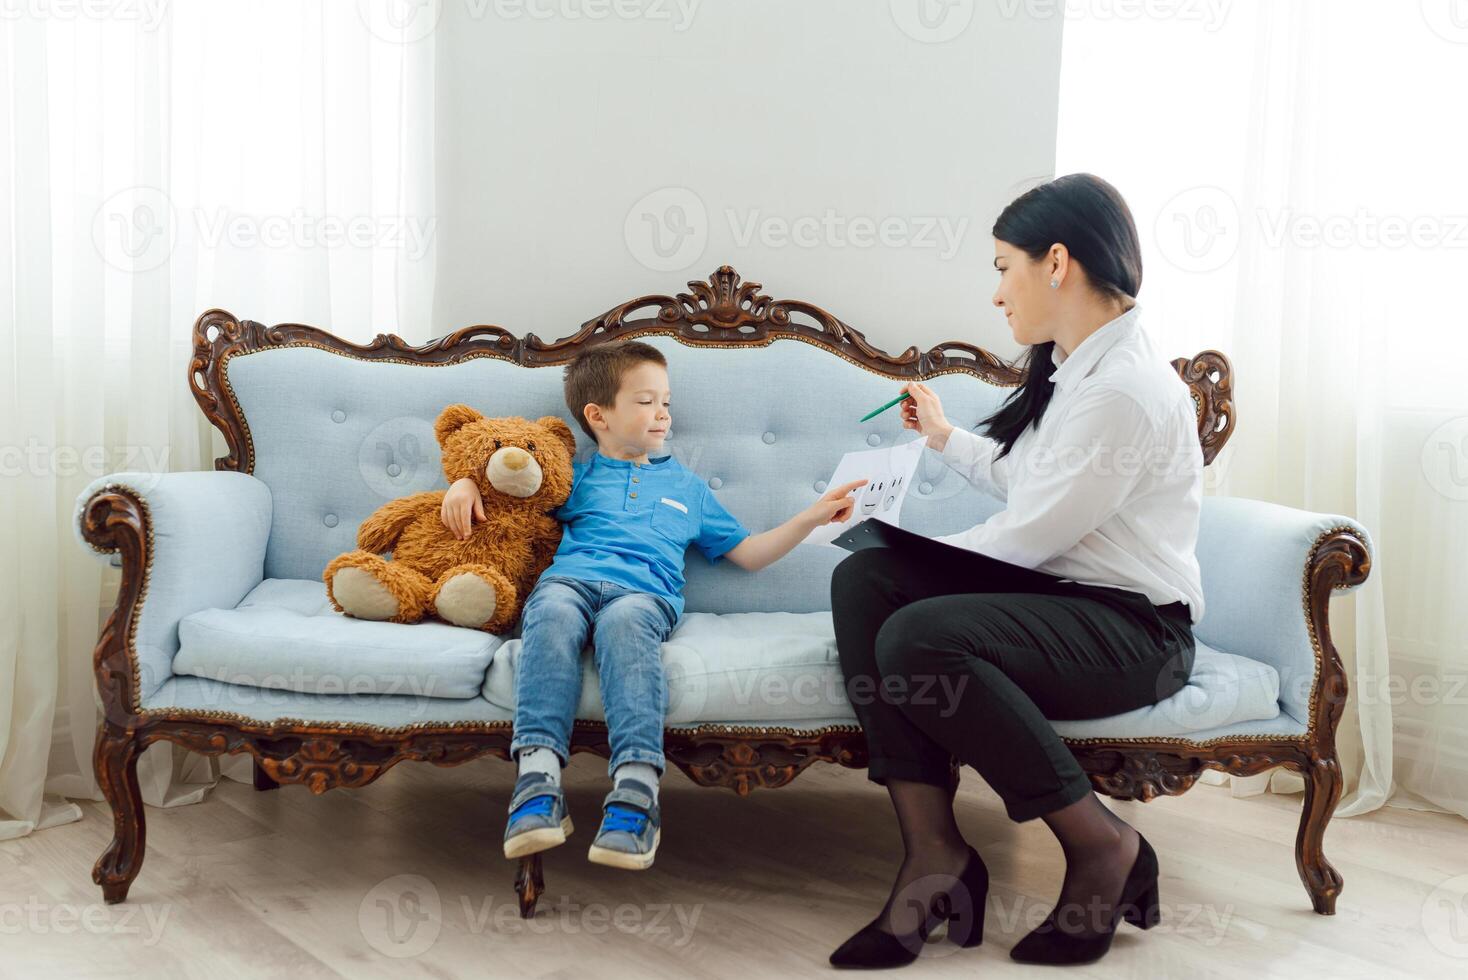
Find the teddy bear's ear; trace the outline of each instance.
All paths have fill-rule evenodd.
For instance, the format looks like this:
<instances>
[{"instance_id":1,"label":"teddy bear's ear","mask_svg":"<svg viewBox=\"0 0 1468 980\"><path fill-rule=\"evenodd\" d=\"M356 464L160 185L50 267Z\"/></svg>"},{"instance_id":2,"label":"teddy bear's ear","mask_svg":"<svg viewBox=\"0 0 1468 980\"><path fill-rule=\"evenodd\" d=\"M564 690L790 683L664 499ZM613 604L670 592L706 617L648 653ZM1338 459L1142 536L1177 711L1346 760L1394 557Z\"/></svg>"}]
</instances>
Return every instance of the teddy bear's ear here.
<instances>
[{"instance_id":1,"label":"teddy bear's ear","mask_svg":"<svg viewBox=\"0 0 1468 980\"><path fill-rule=\"evenodd\" d=\"M442 410L435 423L435 434L439 443L443 444L447 438L463 426L484 419L483 415L468 405L462 404L453 404Z\"/></svg>"},{"instance_id":2,"label":"teddy bear's ear","mask_svg":"<svg viewBox=\"0 0 1468 980\"><path fill-rule=\"evenodd\" d=\"M576 454L576 439L568 424L558 416L546 416L537 420L536 424L550 431L565 444L568 453L573 459Z\"/></svg>"}]
</instances>

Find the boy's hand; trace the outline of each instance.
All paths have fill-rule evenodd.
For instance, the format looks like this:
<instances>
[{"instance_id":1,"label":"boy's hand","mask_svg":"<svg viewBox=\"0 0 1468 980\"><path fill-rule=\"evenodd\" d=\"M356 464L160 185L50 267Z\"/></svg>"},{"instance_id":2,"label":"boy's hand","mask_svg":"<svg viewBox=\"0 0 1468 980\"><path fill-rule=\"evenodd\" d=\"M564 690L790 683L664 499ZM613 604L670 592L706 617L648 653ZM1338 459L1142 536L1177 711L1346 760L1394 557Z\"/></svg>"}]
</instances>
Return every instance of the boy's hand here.
<instances>
[{"instance_id":1,"label":"boy's hand","mask_svg":"<svg viewBox=\"0 0 1468 980\"><path fill-rule=\"evenodd\" d=\"M850 517L857 499L849 495L854 490L867 484L868 479L860 479L830 490L810 506L802 515L814 526L819 526L829 523L842 523Z\"/></svg>"},{"instance_id":2,"label":"boy's hand","mask_svg":"<svg viewBox=\"0 0 1468 980\"><path fill-rule=\"evenodd\" d=\"M483 522L486 518L482 499L475 481L471 478L465 477L456 481L446 493L441 506L441 518L445 526L450 529L458 540L465 540L471 535L473 519Z\"/></svg>"}]
</instances>

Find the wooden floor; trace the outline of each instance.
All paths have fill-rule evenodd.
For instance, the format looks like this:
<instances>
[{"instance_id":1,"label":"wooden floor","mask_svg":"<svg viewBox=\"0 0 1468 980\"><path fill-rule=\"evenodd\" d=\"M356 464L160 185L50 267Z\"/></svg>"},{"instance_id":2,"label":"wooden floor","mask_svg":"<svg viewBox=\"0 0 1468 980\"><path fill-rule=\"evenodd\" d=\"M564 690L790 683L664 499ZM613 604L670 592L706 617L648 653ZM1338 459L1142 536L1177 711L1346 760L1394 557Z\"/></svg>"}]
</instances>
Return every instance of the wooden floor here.
<instances>
[{"instance_id":1,"label":"wooden floor","mask_svg":"<svg viewBox=\"0 0 1468 980\"><path fill-rule=\"evenodd\" d=\"M125 905L105 906L89 874L112 829L105 803L87 804L84 821L0 844L0 977L469 977L741 977L831 975L826 955L879 908L894 871L899 847L886 793L858 772L818 764L786 788L741 799L726 790L700 789L676 771L663 781L664 838L655 867L642 873L593 866L584 859L606 785L605 761L578 755L566 775L575 834L546 857L547 890L534 921L517 918L511 864L499 854L512 768L494 759L448 769L405 763L365 789L314 796L298 785L264 793L226 779L202 805L147 811L147 857ZM1149 837L1162 861L1163 922L1145 934L1124 926L1107 958L1065 976L1267 977L1468 976L1468 903L1437 886L1468 871L1468 823L1456 817L1394 809L1331 823L1325 850L1347 882L1335 917L1313 915L1292 859L1300 796L1233 800L1224 789L1201 785L1181 798L1113 805ZM970 951L937 942L903 976L1022 975L1006 950L1048 910L1058 887L1062 855L1041 821L1013 825L982 781L967 771L958 798L959 823L991 867L986 943Z\"/></svg>"}]
</instances>

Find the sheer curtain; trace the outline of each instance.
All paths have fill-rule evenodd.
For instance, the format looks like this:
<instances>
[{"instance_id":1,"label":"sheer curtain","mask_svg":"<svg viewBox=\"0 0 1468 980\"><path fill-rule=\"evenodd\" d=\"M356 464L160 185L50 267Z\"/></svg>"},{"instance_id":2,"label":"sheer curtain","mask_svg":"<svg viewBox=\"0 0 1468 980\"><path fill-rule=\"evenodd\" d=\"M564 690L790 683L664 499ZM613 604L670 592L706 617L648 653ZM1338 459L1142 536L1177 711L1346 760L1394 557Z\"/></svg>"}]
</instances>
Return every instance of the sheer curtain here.
<instances>
[{"instance_id":1,"label":"sheer curtain","mask_svg":"<svg viewBox=\"0 0 1468 980\"><path fill-rule=\"evenodd\" d=\"M1222 5L1211 20L1197 4L1148 4L1152 17L1120 18L1116 4L1067 4L1056 172L1088 170L1111 180L1129 200L1144 241L1144 300L1151 328L1176 354L1216 346L1234 361L1239 427L1211 474L1210 491L1355 516L1373 531L1379 554L1366 587L1333 603L1332 626L1352 684L1338 740L1348 784L1338 814L1364 813L1388 800L1468 814L1468 621L1462 556L1468 552L1468 390L1459 377L1468 357L1465 306L1458 295L1468 250L1468 131L1440 107L1468 84L1468 23L1453 19L1449 3L1389 4L1344 0ZM1232 780L1236 794L1299 788L1291 773Z\"/></svg>"},{"instance_id":2,"label":"sheer curtain","mask_svg":"<svg viewBox=\"0 0 1468 980\"><path fill-rule=\"evenodd\" d=\"M191 322L214 305L262 322L307 321L358 341L386 331L419 341L432 337L434 78L432 23L390 17L382 4L284 1L180 2L166 4L18 5L0 20L0 840L80 818L74 799L100 799L90 761L98 716L90 660L101 623L111 607L119 573L78 550L68 526L75 497L93 477L121 470L207 470L224 450L192 400L185 382ZM219 780L220 763L159 742L138 764L144 799L155 806L196 802ZM225 774L248 779L248 759L227 759Z\"/></svg>"}]
</instances>

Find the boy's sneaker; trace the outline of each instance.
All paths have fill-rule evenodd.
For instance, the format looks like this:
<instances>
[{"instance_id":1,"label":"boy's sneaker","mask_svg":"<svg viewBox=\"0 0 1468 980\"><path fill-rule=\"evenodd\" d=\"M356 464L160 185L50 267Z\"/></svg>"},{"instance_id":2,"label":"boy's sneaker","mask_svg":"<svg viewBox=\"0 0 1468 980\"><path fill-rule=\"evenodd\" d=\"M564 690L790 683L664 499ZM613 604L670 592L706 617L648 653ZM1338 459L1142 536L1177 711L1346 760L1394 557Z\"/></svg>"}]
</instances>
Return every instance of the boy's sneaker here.
<instances>
[{"instance_id":1,"label":"boy's sneaker","mask_svg":"<svg viewBox=\"0 0 1468 980\"><path fill-rule=\"evenodd\" d=\"M518 777L509 807L509 817L504 838L504 853L506 858L516 858L548 849L563 843L574 828L567 810L561 786L543 772L528 772Z\"/></svg>"},{"instance_id":2,"label":"boy's sneaker","mask_svg":"<svg viewBox=\"0 0 1468 980\"><path fill-rule=\"evenodd\" d=\"M588 853L590 862L631 870L645 869L652 864L660 839L660 811L652 796L650 787L639 781L628 779L605 797L603 819Z\"/></svg>"}]
</instances>

